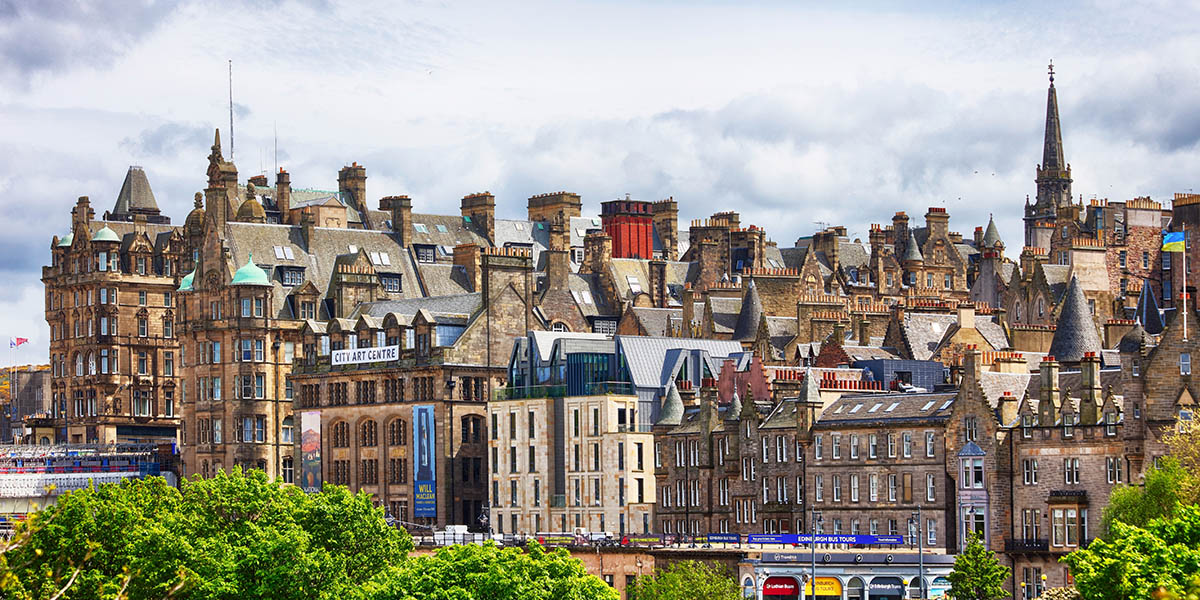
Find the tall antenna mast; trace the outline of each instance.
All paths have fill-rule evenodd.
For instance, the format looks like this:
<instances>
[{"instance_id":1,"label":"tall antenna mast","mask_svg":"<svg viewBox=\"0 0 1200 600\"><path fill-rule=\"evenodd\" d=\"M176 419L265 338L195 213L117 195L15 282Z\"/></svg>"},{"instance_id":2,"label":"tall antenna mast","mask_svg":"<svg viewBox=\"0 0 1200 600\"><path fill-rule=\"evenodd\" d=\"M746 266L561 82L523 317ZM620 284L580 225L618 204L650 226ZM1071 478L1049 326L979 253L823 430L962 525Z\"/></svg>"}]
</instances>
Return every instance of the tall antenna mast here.
<instances>
[{"instance_id":1,"label":"tall antenna mast","mask_svg":"<svg viewBox=\"0 0 1200 600\"><path fill-rule=\"evenodd\" d=\"M234 134L233 127L234 117L232 95L232 60L228 59L228 66L229 108L230 127L229 131L230 147L230 161L234 161Z\"/></svg>"},{"instance_id":2,"label":"tall antenna mast","mask_svg":"<svg viewBox=\"0 0 1200 600\"><path fill-rule=\"evenodd\" d=\"M277 125L277 121L273 123L274 135L274 175L276 178L279 172L278 163L278 146Z\"/></svg>"}]
</instances>

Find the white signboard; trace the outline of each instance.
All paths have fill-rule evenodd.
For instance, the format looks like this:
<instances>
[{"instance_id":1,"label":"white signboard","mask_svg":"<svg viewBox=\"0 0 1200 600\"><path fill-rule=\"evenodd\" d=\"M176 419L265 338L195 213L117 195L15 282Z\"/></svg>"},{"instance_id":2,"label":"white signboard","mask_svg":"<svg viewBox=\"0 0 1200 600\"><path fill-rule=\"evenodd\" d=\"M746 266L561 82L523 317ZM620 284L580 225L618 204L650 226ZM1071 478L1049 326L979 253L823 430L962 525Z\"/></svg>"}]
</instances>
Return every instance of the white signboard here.
<instances>
[{"instance_id":1,"label":"white signboard","mask_svg":"<svg viewBox=\"0 0 1200 600\"><path fill-rule=\"evenodd\" d=\"M337 350L332 352L332 365L337 365L380 362L398 360L399 345L343 350Z\"/></svg>"}]
</instances>

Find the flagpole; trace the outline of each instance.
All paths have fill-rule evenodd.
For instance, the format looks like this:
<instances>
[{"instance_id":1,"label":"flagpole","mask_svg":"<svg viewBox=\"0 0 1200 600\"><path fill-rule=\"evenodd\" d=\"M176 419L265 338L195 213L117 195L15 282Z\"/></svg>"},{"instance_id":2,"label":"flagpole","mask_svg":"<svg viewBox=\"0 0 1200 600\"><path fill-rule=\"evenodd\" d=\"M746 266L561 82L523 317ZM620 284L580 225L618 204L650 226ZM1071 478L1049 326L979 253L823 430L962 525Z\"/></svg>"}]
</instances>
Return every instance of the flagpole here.
<instances>
[{"instance_id":1,"label":"flagpole","mask_svg":"<svg viewBox=\"0 0 1200 600\"><path fill-rule=\"evenodd\" d=\"M1187 240L1187 235L1185 234L1182 254L1183 254L1183 322L1183 341L1188 341L1188 328L1187 315L1190 309L1188 302L1189 298L1187 290Z\"/></svg>"}]
</instances>

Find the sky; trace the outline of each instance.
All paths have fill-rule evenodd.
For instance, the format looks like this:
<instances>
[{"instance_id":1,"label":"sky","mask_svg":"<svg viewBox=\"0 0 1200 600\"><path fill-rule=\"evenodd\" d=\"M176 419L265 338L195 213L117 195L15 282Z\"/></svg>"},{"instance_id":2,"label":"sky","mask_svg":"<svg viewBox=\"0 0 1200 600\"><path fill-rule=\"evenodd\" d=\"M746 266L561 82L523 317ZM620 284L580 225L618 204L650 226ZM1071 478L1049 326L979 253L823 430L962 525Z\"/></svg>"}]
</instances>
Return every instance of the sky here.
<instances>
[{"instance_id":1,"label":"sky","mask_svg":"<svg viewBox=\"0 0 1200 600\"><path fill-rule=\"evenodd\" d=\"M904 209L919 221L931 205L948 209L952 229L968 236L993 214L1012 257L1022 245L1022 208L1041 158L1049 60L1055 65L1066 158L1072 164L1075 195L1122 200L1146 195L1160 201L1200 186L1200 43L1198 2L906 2L814 3L695 0L514 2L152 1L0 1L0 243L0 335L31 340L2 363L45 362L49 350L40 267L50 263L50 238L68 231L76 197L89 196L97 215L111 209L129 165L144 167L162 211L180 224L205 183L206 157L218 126L229 158L229 62L233 60L233 157L242 178L284 166L296 187L336 190L337 169L354 161L367 167L369 198L408 194L418 212L454 214L463 195L485 190L496 194L498 217L523 218L528 196L560 189L582 194L585 215L599 213L599 202L620 197L678 200L681 222L735 209L783 248L831 223L866 241L870 223L885 223Z\"/></svg>"}]
</instances>

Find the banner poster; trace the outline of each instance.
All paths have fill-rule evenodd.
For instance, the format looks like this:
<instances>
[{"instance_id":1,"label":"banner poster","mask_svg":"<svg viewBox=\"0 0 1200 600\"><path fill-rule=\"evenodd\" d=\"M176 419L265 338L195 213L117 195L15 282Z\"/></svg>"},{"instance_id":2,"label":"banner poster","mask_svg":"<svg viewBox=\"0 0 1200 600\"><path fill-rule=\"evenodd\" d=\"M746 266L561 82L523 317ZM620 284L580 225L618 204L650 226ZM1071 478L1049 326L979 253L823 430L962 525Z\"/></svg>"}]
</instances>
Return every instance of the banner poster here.
<instances>
[{"instance_id":1,"label":"banner poster","mask_svg":"<svg viewBox=\"0 0 1200 600\"><path fill-rule=\"evenodd\" d=\"M412 408L413 438L415 444L414 467L414 517L437 518L436 480L436 447L434 409L434 405L417 405Z\"/></svg>"},{"instance_id":2,"label":"banner poster","mask_svg":"<svg viewBox=\"0 0 1200 600\"><path fill-rule=\"evenodd\" d=\"M301 413L301 475L300 484L306 493L317 493L321 491L322 487L321 458L321 424L319 411L307 411Z\"/></svg>"}]
</instances>

